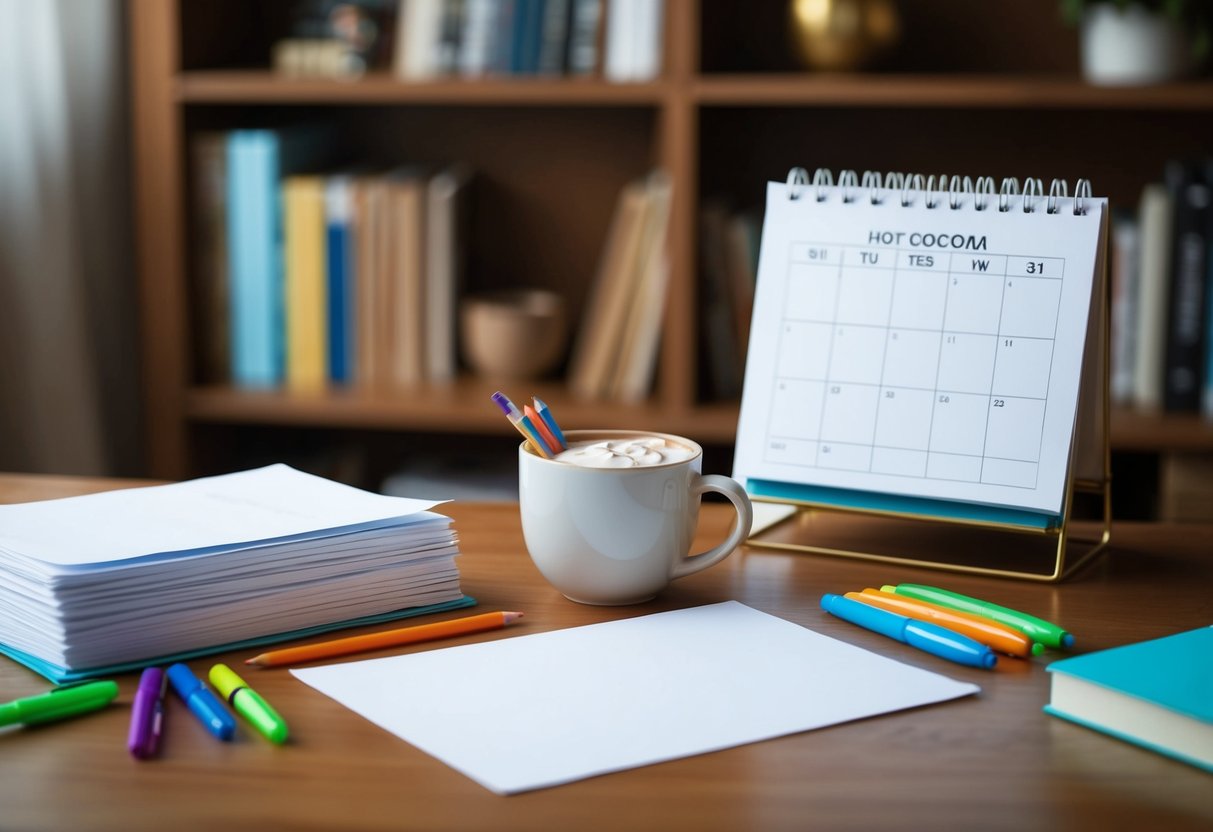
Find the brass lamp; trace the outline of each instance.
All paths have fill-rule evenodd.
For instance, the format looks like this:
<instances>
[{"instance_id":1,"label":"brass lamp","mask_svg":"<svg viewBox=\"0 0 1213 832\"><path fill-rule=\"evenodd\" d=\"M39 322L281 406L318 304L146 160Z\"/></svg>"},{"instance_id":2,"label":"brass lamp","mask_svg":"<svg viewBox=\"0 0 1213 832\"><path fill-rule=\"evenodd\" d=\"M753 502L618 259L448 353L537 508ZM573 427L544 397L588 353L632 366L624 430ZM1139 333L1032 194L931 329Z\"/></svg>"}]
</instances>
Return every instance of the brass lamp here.
<instances>
[{"instance_id":1,"label":"brass lamp","mask_svg":"<svg viewBox=\"0 0 1213 832\"><path fill-rule=\"evenodd\" d=\"M826 71L852 71L865 68L896 42L899 35L899 17L893 0L789 0L789 31L795 54L808 69Z\"/></svg>"}]
</instances>

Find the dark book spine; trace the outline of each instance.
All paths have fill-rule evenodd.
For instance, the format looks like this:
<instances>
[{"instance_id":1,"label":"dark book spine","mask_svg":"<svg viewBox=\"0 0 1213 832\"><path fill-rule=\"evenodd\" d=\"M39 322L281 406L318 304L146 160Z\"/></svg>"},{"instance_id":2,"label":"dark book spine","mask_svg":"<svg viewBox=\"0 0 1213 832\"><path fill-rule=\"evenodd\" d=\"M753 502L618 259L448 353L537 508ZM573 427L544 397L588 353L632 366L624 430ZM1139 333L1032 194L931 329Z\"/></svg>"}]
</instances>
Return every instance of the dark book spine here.
<instances>
[{"instance_id":1,"label":"dark book spine","mask_svg":"<svg viewBox=\"0 0 1213 832\"><path fill-rule=\"evenodd\" d=\"M1164 408L1169 411L1199 411L1204 375L1205 339L1205 297L1210 247L1213 243L1209 236L1213 205L1213 184L1208 181L1201 165L1173 163L1166 170L1166 180L1174 203L1174 226L1164 381Z\"/></svg>"}]
</instances>

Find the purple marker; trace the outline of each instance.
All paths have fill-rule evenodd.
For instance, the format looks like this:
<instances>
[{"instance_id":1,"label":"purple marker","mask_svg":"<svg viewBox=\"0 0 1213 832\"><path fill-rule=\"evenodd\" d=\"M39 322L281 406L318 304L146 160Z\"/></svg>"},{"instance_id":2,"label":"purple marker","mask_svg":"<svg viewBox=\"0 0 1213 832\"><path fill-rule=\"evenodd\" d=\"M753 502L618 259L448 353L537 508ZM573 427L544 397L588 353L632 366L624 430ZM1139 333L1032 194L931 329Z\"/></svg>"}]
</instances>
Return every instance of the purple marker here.
<instances>
[{"instance_id":1,"label":"purple marker","mask_svg":"<svg viewBox=\"0 0 1213 832\"><path fill-rule=\"evenodd\" d=\"M166 679L163 671L156 667L149 667L143 671L134 698L127 746L131 754L138 759L147 759L155 755L161 734L163 713L163 698L166 688Z\"/></svg>"}]
</instances>

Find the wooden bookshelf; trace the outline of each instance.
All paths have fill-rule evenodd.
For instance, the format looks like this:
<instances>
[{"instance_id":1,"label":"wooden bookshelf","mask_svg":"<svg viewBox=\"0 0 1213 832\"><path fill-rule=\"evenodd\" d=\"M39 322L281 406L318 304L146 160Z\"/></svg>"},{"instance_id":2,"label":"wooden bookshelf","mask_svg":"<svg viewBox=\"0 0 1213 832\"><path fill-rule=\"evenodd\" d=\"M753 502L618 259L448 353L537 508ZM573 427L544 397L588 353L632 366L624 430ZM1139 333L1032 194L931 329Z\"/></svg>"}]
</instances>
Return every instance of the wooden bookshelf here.
<instances>
[{"instance_id":1,"label":"wooden bookshelf","mask_svg":"<svg viewBox=\"0 0 1213 832\"><path fill-rule=\"evenodd\" d=\"M754 76L715 76L697 79L690 93L702 105L744 106L749 105L785 106L915 108L958 108L968 110L999 108L1033 109L1062 108L1069 110L1185 111L1208 112L1213 94L1213 83L1203 81L1138 88L1097 88L1070 76L1044 75L1013 76L981 74L931 75L844 75L817 77L801 73Z\"/></svg>"},{"instance_id":2,"label":"wooden bookshelf","mask_svg":"<svg viewBox=\"0 0 1213 832\"><path fill-rule=\"evenodd\" d=\"M283 104L350 105L373 104L442 104L448 106L660 106L667 97L682 95L703 106L791 106L988 108L1063 108L1071 110L1187 111L1208 112L1213 94L1213 82L1203 81L1138 88L1098 88L1067 76L1030 76L1022 78L982 75L867 76L850 74L822 77L800 74L699 77L685 90L665 82L616 84L595 80L554 78L530 79L442 80L408 84L389 74L375 73L353 81L285 78L271 71L192 71L182 73L176 81L175 99L184 104Z\"/></svg>"},{"instance_id":3,"label":"wooden bookshelf","mask_svg":"<svg viewBox=\"0 0 1213 832\"><path fill-rule=\"evenodd\" d=\"M234 0L194 5L185 0L132 0L129 11L137 234L149 475L173 479L240 465L242 461L220 451L245 430L285 427L342 432L508 435L510 428L490 407L487 395L499 387L541 395L570 427L630 427L679 432L724 447L734 440L738 403L705 401L700 385L698 315L698 210L702 200L720 195L741 207L759 205L765 180L783 178L791 166L1076 178L1087 177L1116 204L1134 205L1143 184L1158 177L1166 160L1213 147L1213 80L1146 88L1092 88L1077 79L1076 35L1058 22L1055 0L1031 0L986 11L961 0L901 4L906 25L901 50L880 73L825 75L794 71L783 43L781 5L667 0L663 73L654 83L612 84L600 80L511 78L407 83L380 71L352 81L288 79L268 70L270 49L293 5L287 0L250 4ZM534 284L562 292L576 321L581 314L617 193L624 183L659 165L671 176L674 196L668 245L671 273L656 385L651 400L636 406L580 401L569 394L558 377L533 385L464 377L453 384L388 394L346 390L307 396L278 391L253 392L206 384L199 373L189 305L192 260L187 162L191 139L199 131L322 121L339 126L347 155L378 164L467 160L495 184L485 210L494 218L474 229L470 291ZM1118 412L1113 415L1113 448L1155 452L1213 450L1213 431L1201 421Z\"/></svg>"},{"instance_id":4,"label":"wooden bookshelf","mask_svg":"<svg viewBox=\"0 0 1213 832\"><path fill-rule=\"evenodd\" d=\"M288 78L269 71L245 71L192 71L181 73L177 80L175 98L183 104L279 104L356 105L373 104L516 107L525 106L576 106L580 107L655 106L662 104L673 88L666 82L616 84L594 79L529 79L443 80L407 83L389 74L375 73L353 80L304 79Z\"/></svg>"},{"instance_id":5,"label":"wooden bookshelf","mask_svg":"<svg viewBox=\"0 0 1213 832\"><path fill-rule=\"evenodd\" d=\"M1157 412L1118 408L1111 412L1111 444L1114 451L1144 453L1213 453L1213 421L1206 420L1197 414Z\"/></svg>"},{"instance_id":6,"label":"wooden bookshelf","mask_svg":"<svg viewBox=\"0 0 1213 832\"><path fill-rule=\"evenodd\" d=\"M406 424L410 429L427 432L515 436L514 430L488 399L502 384L484 378L465 377L450 385L428 387L420 397L408 393L378 394L353 389L313 395L283 391L245 391L224 386L196 387L189 392L185 408L191 419L201 423L395 430ZM731 443L736 429L738 408L734 402L701 404L681 408L570 399L560 382L525 383L521 389L548 402L559 401L561 422L571 425L594 425L607 428L667 431L693 436L709 444Z\"/></svg>"}]
</instances>

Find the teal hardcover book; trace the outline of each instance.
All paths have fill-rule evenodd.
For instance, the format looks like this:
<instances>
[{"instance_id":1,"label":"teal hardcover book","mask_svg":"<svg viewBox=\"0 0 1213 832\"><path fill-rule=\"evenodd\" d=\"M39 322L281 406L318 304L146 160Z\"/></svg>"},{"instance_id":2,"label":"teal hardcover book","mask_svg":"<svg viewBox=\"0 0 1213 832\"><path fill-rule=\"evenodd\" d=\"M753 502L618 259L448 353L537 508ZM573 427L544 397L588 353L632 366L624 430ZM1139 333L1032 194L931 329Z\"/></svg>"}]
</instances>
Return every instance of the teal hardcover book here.
<instances>
[{"instance_id":1,"label":"teal hardcover book","mask_svg":"<svg viewBox=\"0 0 1213 832\"><path fill-rule=\"evenodd\" d=\"M1050 703L1043 708L1046 712L1213 772L1213 625L1161 638L1053 662L1047 669L1053 673Z\"/></svg>"}]
</instances>

